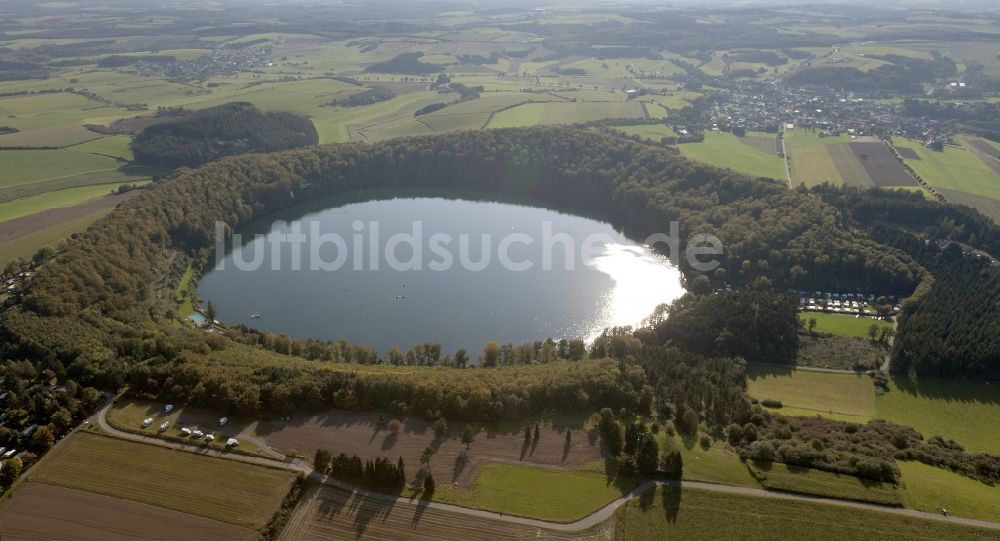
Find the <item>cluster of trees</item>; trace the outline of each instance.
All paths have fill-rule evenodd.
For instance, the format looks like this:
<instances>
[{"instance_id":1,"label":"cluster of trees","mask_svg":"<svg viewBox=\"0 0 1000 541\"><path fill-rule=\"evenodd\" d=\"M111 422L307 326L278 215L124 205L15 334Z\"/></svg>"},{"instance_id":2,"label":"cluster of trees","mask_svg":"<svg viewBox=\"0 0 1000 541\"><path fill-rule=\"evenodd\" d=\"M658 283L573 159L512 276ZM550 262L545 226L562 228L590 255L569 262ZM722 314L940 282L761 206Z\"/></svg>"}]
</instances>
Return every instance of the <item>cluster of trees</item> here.
<instances>
[{"instance_id":1,"label":"cluster of trees","mask_svg":"<svg viewBox=\"0 0 1000 541\"><path fill-rule=\"evenodd\" d=\"M195 167L225 156L254 152L272 152L318 144L318 135L314 126L309 119L285 112L263 112L250 103L234 102L195 112L190 112L176 119L151 125L137 135L131 145L137 162L160 167Z\"/></svg>"},{"instance_id":2,"label":"cluster of trees","mask_svg":"<svg viewBox=\"0 0 1000 541\"><path fill-rule=\"evenodd\" d=\"M335 457L328 451L324 449L316 449L314 460L314 469L322 474L329 475L337 479L353 483L361 484L368 487L398 491L402 490L406 483L406 476L404 462L401 456L395 463L384 457L362 461L358 455L353 455L349 457L343 453Z\"/></svg>"},{"instance_id":3,"label":"cluster of trees","mask_svg":"<svg viewBox=\"0 0 1000 541\"><path fill-rule=\"evenodd\" d=\"M10 81L30 79L47 79L49 76L49 71L43 65L33 62L4 59L0 58L0 81Z\"/></svg>"},{"instance_id":4,"label":"cluster of trees","mask_svg":"<svg viewBox=\"0 0 1000 541\"><path fill-rule=\"evenodd\" d=\"M659 431L659 425L648 426L644 422L630 421L622 424L610 408L603 408L600 412L598 430L608 458L613 461L618 477L627 478L638 476L645 478L662 477L675 480L682 479L683 462L679 451L668 445L665 453L661 456L656 436Z\"/></svg>"},{"instance_id":5,"label":"cluster of trees","mask_svg":"<svg viewBox=\"0 0 1000 541\"><path fill-rule=\"evenodd\" d=\"M8 488L22 467L27 467L53 446L55 442L103 402L103 395L95 388L82 386L69 376L62 364L53 359L36 362L25 360L10 360L11 352L5 347L0 347L0 406L4 414L0 428L0 447L25 451L18 459L6 461L0 472L0 487Z\"/></svg>"},{"instance_id":6,"label":"cluster of trees","mask_svg":"<svg viewBox=\"0 0 1000 541\"><path fill-rule=\"evenodd\" d=\"M793 418L771 414L755 406L756 412L747 424L730 424L725 431L730 444L739 449L742 458L768 462L773 461L850 475L881 482L898 483L900 476L897 460L917 460L933 466L946 468L987 483L994 483L1000 480L1000 458L981 453L969 454L957 443L936 436L925 441L921 434L912 428L877 420L862 425L817 417L805 417Z\"/></svg>"},{"instance_id":7,"label":"cluster of trees","mask_svg":"<svg viewBox=\"0 0 1000 541\"><path fill-rule=\"evenodd\" d=\"M421 62L420 59L424 53L420 52L412 52L408 53L402 53L388 60L372 64L365 68L365 72L370 73L381 73L415 75L425 75L438 73L442 71L442 66L438 65Z\"/></svg>"},{"instance_id":8,"label":"cluster of trees","mask_svg":"<svg viewBox=\"0 0 1000 541\"><path fill-rule=\"evenodd\" d=\"M394 92L387 88L380 86L374 86L359 93L353 94L345 98L332 100L328 105L330 106L355 107L369 105L392 99L397 95Z\"/></svg>"},{"instance_id":9,"label":"cluster of trees","mask_svg":"<svg viewBox=\"0 0 1000 541\"><path fill-rule=\"evenodd\" d=\"M794 364L798 349L798 314L797 301L794 297L768 289L760 290L740 290L710 295L685 295L668 306L661 307L653 314L652 340L657 344L672 343L686 350L706 356L733 357L739 356L750 362Z\"/></svg>"}]
</instances>

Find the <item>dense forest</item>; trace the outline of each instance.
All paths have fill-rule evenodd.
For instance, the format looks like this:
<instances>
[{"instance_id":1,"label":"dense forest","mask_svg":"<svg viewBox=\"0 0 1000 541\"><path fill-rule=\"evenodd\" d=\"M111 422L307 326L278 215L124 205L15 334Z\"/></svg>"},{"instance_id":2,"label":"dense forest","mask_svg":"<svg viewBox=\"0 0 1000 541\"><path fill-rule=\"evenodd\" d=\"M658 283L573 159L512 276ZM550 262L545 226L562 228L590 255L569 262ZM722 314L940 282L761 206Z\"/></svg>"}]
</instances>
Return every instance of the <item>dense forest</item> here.
<instances>
[{"instance_id":1,"label":"dense forest","mask_svg":"<svg viewBox=\"0 0 1000 541\"><path fill-rule=\"evenodd\" d=\"M254 152L272 152L318 144L318 136L311 120L286 112L263 112L251 104L242 102L234 102L199 111L185 113L177 118L149 126L137 135L131 145L137 162L148 165L172 168L184 166L193 167L212 161L224 156Z\"/></svg>"},{"instance_id":2,"label":"dense forest","mask_svg":"<svg viewBox=\"0 0 1000 541\"><path fill-rule=\"evenodd\" d=\"M0 81L8 81L30 79L46 79L49 75L49 71L42 65L32 62L25 61L7 60L0 58Z\"/></svg>"},{"instance_id":3,"label":"dense forest","mask_svg":"<svg viewBox=\"0 0 1000 541\"><path fill-rule=\"evenodd\" d=\"M439 65L426 63L419 61L423 54L422 52L413 52L411 53L403 53L383 62L371 64L365 70L364 72L373 73L403 74L408 75L426 75L439 73L444 69Z\"/></svg>"},{"instance_id":4,"label":"dense forest","mask_svg":"<svg viewBox=\"0 0 1000 541\"><path fill-rule=\"evenodd\" d=\"M957 69L954 61L949 58L937 55L931 60L926 60L895 55L870 55L871 58L880 59L888 63L867 71L863 71L853 67L833 66L806 67L793 71L788 77L788 83L798 85L822 85L856 91L876 92L881 91L894 94L923 94L923 84L954 75Z\"/></svg>"},{"instance_id":5,"label":"dense forest","mask_svg":"<svg viewBox=\"0 0 1000 541\"><path fill-rule=\"evenodd\" d=\"M824 186L813 190L825 200L839 208L852 226L868 230L872 238L893 249L910 255L928 271L921 285L903 306L893 350L893 368L898 371L949 377L970 377L995 380L1000 378L1000 343L995 338L1000 332L1000 267L976 249L996 257L1000 254L1000 226L970 207L926 201L919 193L870 189L841 189Z\"/></svg>"},{"instance_id":6,"label":"dense forest","mask_svg":"<svg viewBox=\"0 0 1000 541\"><path fill-rule=\"evenodd\" d=\"M373 104L391 99L395 97L395 93L384 87L374 86L363 91L344 98L333 100L327 105L332 106L355 107Z\"/></svg>"}]
</instances>

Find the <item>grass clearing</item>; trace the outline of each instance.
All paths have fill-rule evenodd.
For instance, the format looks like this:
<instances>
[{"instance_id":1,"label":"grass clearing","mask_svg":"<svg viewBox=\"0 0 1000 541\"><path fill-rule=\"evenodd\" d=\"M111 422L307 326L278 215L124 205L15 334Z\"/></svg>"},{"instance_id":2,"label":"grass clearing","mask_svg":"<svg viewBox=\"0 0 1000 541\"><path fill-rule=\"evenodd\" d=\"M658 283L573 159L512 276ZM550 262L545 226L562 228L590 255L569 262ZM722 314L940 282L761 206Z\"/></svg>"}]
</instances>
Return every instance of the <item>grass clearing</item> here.
<instances>
[{"instance_id":1,"label":"grass clearing","mask_svg":"<svg viewBox=\"0 0 1000 541\"><path fill-rule=\"evenodd\" d=\"M688 488L661 487L629 502L618 511L618 539L660 541L667 539L772 539L779 531L782 538L833 541L855 541L859 539L948 539L952 541L981 540L997 537L995 531L861 509L850 509L811 502L713 492Z\"/></svg>"},{"instance_id":2,"label":"grass clearing","mask_svg":"<svg viewBox=\"0 0 1000 541\"><path fill-rule=\"evenodd\" d=\"M294 480L294 474L286 471L241 463L86 433L75 433L54 448L43 463L28 474L31 481L87 491L108 496L130 500L255 529L265 525L279 505Z\"/></svg>"},{"instance_id":3,"label":"grass clearing","mask_svg":"<svg viewBox=\"0 0 1000 541\"><path fill-rule=\"evenodd\" d=\"M584 517L623 495L634 487L634 482L620 486L606 479L601 462L573 470L563 471L511 464L491 463L482 466L471 490L463 490L439 485L435 495L436 500L493 511L559 522L570 522Z\"/></svg>"},{"instance_id":4,"label":"grass clearing","mask_svg":"<svg viewBox=\"0 0 1000 541\"><path fill-rule=\"evenodd\" d=\"M800 336L800 342L798 354L796 358L796 367L811 367L844 370L867 370L879 368L885 359L885 348L880 344L874 343L868 338L849 337L830 334L811 334L802 332Z\"/></svg>"},{"instance_id":5,"label":"grass clearing","mask_svg":"<svg viewBox=\"0 0 1000 541\"><path fill-rule=\"evenodd\" d=\"M1000 387L980 382L940 380L929 378L921 378L915 382L903 377L890 378L890 390L876 398L876 412L878 417L895 423L912 426L927 437L938 435L956 440L970 452L985 452L993 454L1000 454L1000 394Z\"/></svg>"},{"instance_id":6,"label":"grass clearing","mask_svg":"<svg viewBox=\"0 0 1000 541\"><path fill-rule=\"evenodd\" d=\"M912 508L927 512L936 513L942 507L948 510L949 514L975 519L1000 522L1000 487L995 485L991 486L950 471L914 461L898 461L905 489L904 502Z\"/></svg>"},{"instance_id":7,"label":"grass clearing","mask_svg":"<svg viewBox=\"0 0 1000 541\"><path fill-rule=\"evenodd\" d=\"M762 152L750 145L743 143L741 139L731 134L710 131L705 133L705 141L700 143L688 143L677 145L683 155L694 160L756 176L767 177L784 180L786 176L784 161L775 154L773 146L770 154Z\"/></svg>"},{"instance_id":8,"label":"grass clearing","mask_svg":"<svg viewBox=\"0 0 1000 541\"><path fill-rule=\"evenodd\" d=\"M760 400L769 399L780 400L785 407L808 411L812 415L828 416L835 414L852 419L853 422L863 423L874 417L876 410L875 392L871 377L861 374L855 375L792 369L774 366L765 366L750 364L748 368L748 383L750 395ZM791 413L784 408L773 410L786 416Z\"/></svg>"},{"instance_id":9,"label":"grass clearing","mask_svg":"<svg viewBox=\"0 0 1000 541\"><path fill-rule=\"evenodd\" d=\"M837 335L864 338L869 338L869 329L873 324L880 328L892 328L891 322L863 317L857 318L853 315L817 312L801 312L799 316L803 324L807 324L809 319L816 319L817 323L814 331L822 333L829 333Z\"/></svg>"},{"instance_id":10,"label":"grass clearing","mask_svg":"<svg viewBox=\"0 0 1000 541\"><path fill-rule=\"evenodd\" d=\"M902 504L901 491L893 484L863 480L853 476L828 472L814 469L798 467L776 462L747 461L747 466L753 475L765 489L873 503L883 505L898 506Z\"/></svg>"},{"instance_id":11,"label":"grass clearing","mask_svg":"<svg viewBox=\"0 0 1000 541\"><path fill-rule=\"evenodd\" d=\"M531 103L522 105L496 113L492 118L489 124L489 128L523 127L536 125L540 123L545 109L545 104L539 103Z\"/></svg>"}]
</instances>

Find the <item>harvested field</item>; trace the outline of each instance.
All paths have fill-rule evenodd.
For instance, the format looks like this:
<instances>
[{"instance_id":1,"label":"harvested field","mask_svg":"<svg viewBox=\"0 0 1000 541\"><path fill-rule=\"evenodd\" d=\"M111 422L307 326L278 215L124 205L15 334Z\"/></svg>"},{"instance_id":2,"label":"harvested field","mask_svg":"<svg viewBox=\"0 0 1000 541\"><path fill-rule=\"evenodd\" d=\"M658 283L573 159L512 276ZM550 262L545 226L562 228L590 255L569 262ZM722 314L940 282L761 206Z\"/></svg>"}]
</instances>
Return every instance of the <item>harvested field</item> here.
<instances>
[{"instance_id":1,"label":"harvested field","mask_svg":"<svg viewBox=\"0 0 1000 541\"><path fill-rule=\"evenodd\" d=\"M4 540L17 541L44 541L60 539L72 539L76 541L131 541L139 538L151 541L181 539L192 541L249 541L257 539L258 534L255 530L197 516L123 499L114 498L79 490L30 482L19 485L13 496L0 511L0 521L3 525Z\"/></svg>"},{"instance_id":2,"label":"harvested field","mask_svg":"<svg viewBox=\"0 0 1000 541\"><path fill-rule=\"evenodd\" d=\"M914 185L915 181L903 167L885 144L880 141L859 140L850 142L850 147L856 157L875 186L879 187L894 186L905 186Z\"/></svg>"},{"instance_id":3,"label":"harvested field","mask_svg":"<svg viewBox=\"0 0 1000 541\"><path fill-rule=\"evenodd\" d=\"M103 197L75 206L59 208L54 208L19 218L0 223L0 243L11 241L26 235L34 233L55 225L80 218L100 210L116 207L118 204L140 192L134 191L123 194Z\"/></svg>"},{"instance_id":4,"label":"harvested field","mask_svg":"<svg viewBox=\"0 0 1000 541\"><path fill-rule=\"evenodd\" d=\"M615 520L611 519L587 531L575 534L563 533L424 507L392 504L365 498L328 487L317 487L305 496L280 537L280 541L316 541L334 539L406 540L411 539L430 539L448 541L468 541L504 539L576 539L607 540L614 539Z\"/></svg>"},{"instance_id":5,"label":"harvested field","mask_svg":"<svg viewBox=\"0 0 1000 541\"><path fill-rule=\"evenodd\" d=\"M262 421L256 425L256 435L276 450L283 451L294 449L311 457L317 448L327 449L334 453L357 454L363 458L386 456L394 459L402 456L412 477L417 473L420 455L427 446L437 447L431 465L432 472L439 485L447 483L464 488L471 487L481 464L493 461L569 469L602 458L599 443L577 425L571 427L573 435L571 444L567 447L565 441L566 424L542 424L537 444L525 445L524 427L479 432L467 452L459 437L465 424L453 423L448 438L435 443L433 424L417 418L399 418L402 428L398 436L393 436L388 429L376 430L377 414L332 410L325 414L310 416L294 416L288 422ZM386 415L385 422L391 422L391 417Z\"/></svg>"},{"instance_id":6,"label":"harvested field","mask_svg":"<svg viewBox=\"0 0 1000 541\"><path fill-rule=\"evenodd\" d=\"M902 158L909 160L921 160L920 156L913 149L902 147L898 147L897 151Z\"/></svg>"},{"instance_id":7,"label":"harvested field","mask_svg":"<svg viewBox=\"0 0 1000 541\"><path fill-rule=\"evenodd\" d=\"M40 465L30 471L28 479L35 482L83 490L116 498L122 498L254 529L263 528L278 507L294 480L294 474L287 471L252 465L82 432L77 432L56 446Z\"/></svg>"}]
</instances>

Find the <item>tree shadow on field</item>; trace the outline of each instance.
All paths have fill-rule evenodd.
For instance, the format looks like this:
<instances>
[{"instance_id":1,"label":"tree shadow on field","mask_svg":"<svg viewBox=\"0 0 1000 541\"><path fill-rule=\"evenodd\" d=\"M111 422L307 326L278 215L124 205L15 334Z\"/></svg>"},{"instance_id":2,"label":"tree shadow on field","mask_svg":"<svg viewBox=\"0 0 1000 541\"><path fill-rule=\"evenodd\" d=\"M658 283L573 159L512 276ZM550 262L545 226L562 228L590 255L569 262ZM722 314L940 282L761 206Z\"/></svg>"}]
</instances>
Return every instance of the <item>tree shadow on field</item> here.
<instances>
[{"instance_id":1,"label":"tree shadow on field","mask_svg":"<svg viewBox=\"0 0 1000 541\"><path fill-rule=\"evenodd\" d=\"M398 434L393 432L389 431L386 435L381 444L381 450L385 451L390 449L395 446L398 440Z\"/></svg>"},{"instance_id":2,"label":"tree shadow on field","mask_svg":"<svg viewBox=\"0 0 1000 541\"><path fill-rule=\"evenodd\" d=\"M675 482L671 482L662 485L662 498L665 515L668 523L675 523L679 514L683 489L679 483Z\"/></svg>"},{"instance_id":3,"label":"tree shadow on field","mask_svg":"<svg viewBox=\"0 0 1000 541\"><path fill-rule=\"evenodd\" d=\"M657 487L655 486L650 489L642 493L639 498L639 503L640 507L643 511L647 511L652 505L654 501L655 496L657 492Z\"/></svg>"},{"instance_id":4,"label":"tree shadow on field","mask_svg":"<svg viewBox=\"0 0 1000 541\"><path fill-rule=\"evenodd\" d=\"M455 482L462 473L469 462L469 458L467 453L459 453L455 458L452 474L452 482Z\"/></svg>"},{"instance_id":5,"label":"tree shadow on field","mask_svg":"<svg viewBox=\"0 0 1000 541\"><path fill-rule=\"evenodd\" d=\"M355 494L352 503L352 508L356 509L356 513L354 521L354 528L357 540L362 538L368 526L373 520L380 519L384 522L386 517L390 514L395 504L394 500L370 498Z\"/></svg>"}]
</instances>

